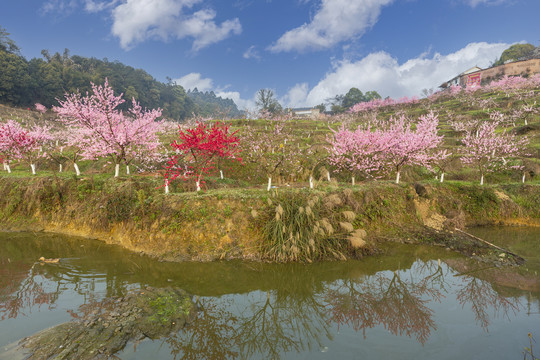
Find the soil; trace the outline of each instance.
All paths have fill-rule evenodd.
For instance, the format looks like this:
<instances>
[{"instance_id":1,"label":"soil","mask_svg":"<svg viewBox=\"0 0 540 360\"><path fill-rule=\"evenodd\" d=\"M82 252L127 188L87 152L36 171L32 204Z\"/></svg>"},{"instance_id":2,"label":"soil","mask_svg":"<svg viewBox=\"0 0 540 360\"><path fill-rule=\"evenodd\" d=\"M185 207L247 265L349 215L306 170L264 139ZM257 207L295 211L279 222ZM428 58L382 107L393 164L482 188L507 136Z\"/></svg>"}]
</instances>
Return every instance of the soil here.
<instances>
[{"instance_id":1,"label":"soil","mask_svg":"<svg viewBox=\"0 0 540 360\"><path fill-rule=\"evenodd\" d=\"M72 321L58 325L21 340L20 346L29 352L27 359L104 359L109 358L124 348L129 341L140 341L146 338L157 339L179 331L194 319L197 308L190 295L181 289L165 288L166 289L147 288L143 290L134 291L123 297L108 298L101 301L82 306L80 315L73 314L76 318Z\"/></svg>"}]
</instances>

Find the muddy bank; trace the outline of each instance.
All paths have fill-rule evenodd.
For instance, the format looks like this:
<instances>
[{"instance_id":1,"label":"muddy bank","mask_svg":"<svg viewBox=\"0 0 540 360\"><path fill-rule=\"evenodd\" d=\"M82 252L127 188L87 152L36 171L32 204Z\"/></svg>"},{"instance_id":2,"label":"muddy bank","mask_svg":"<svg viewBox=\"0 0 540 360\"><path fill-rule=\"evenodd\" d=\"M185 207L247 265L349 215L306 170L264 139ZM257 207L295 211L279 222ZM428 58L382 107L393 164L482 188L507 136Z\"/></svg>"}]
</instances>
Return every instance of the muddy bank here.
<instances>
[{"instance_id":1,"label":"muddy bank","mask_svg":"<svg viewBox=\"0 0 540 360\"><path fill-rule=\"evenodd\" d=\"M0 178L0 231L46 231L94 238L169 261L229 259L234 258L261 259L261 247L265 240L264 228L274 211L283 199L293 199L293 212L303 213L309 201L317 198L321 207L332 206L324 211L326 218L320 219L326 231L323 241L343 241L340 255L361 256L376 248L377 241L388 241L437 243L473 256L474 249L461 250L453 230L475 225L508 224L540 226L540 185L515 184L502 186L480 186L454 182L450 183L395 184L384 182L370 183L353 187L338 187L330 186L313 190L305 189L279 189L271 193L258 189L228 189L212 190L202 193L182 193L165 195L153 180L140 177L112 179L42 177L38 178ZM362 232L362 250L352 245L352 234ZM283 224L284 229L293 225ZM331 225L332 233L325 222Z\"/></svg>"},{"instance_id":2,"label":"muddy bank","mask_svg":"<svg viewBox=\"0 0 540 360\"><path fill-rule=\"evenodd\" d=\"M157 339L179 331L188 323L192 321L196 312L196 306L192 301L191 296L181 289L163 289L147 288L143 290L134 291L123 297L107 298L99 302L94 302L81 306L81 314L72 321L58 325L21 340L20 346L28 352L28 359L94 359L99 358L108 359L116 353L124 349L128 342L140 341L146 338Z\"/></svg>"}]
</instances>

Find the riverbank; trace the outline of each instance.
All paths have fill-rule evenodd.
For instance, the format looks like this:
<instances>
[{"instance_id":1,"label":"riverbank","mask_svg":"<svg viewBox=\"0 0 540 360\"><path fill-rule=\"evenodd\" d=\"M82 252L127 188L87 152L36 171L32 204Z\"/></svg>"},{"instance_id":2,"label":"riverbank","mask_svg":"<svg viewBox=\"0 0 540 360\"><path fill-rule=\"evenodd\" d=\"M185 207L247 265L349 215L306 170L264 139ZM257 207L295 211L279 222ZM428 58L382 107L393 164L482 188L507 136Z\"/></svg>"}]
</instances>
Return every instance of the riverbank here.
<instances>
[{"instance_id":1,"label":"riverbank","mask_svg":"<svg viewBox=\"0 0 540 360\"><path fill-rule=\"evenodd\" d=\"M540 226L540 184L510 184L495 186L482 186L461 182L428 182L398 185L388 182L372 182L352 187L329 185L314 190L285 188L269 192L262 189L216 189L198 193L176 193L165 195L155 179L136 176L124 178L63 178L51 177L0 177L0 231L45 231L94 238L167 261L231 259L266 259L280 261L294 260L307 261L329 258L360 257L375 252L380 241L421 242L442 245L472 256L473 247L463 245L454 231L468 226L498 224Z\"/></svg>"}]
</instances>

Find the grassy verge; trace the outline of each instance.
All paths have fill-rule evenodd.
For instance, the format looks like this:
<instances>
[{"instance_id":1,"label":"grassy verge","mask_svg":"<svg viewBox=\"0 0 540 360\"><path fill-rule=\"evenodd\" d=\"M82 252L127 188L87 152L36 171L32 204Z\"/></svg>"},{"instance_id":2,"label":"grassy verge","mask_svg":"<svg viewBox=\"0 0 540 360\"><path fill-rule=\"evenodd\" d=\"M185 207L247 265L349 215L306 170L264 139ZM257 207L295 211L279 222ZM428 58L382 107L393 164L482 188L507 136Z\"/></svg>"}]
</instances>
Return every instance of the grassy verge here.
<instances>
[{"instance_id":1,"label":"grassy verge","mask_svg":"<svg viewBox=\"0 0 540 360\"><path fill-rule=\"evenodd\" d=\"M390 182L365 183L354 186L326 182L316 189L298 188L279 188L270 192L257 188L220 187L201 192L182 192L165 195L156 178L137 176L117 179L103 175L80 178L55 176L25 177L14 174L0 178L0 222L3 230L41 230L93 237L168 260L236 258L263 259L274 261L310 261L363 256L374 252L380 240L411 241L419 240L436 241L437 236L428 235L479 224L521 224L540 225L540 184L515 184L481 186L466 182L450 181L442 184L434 181L396 185Z\"/></svg>"}]
</instances>

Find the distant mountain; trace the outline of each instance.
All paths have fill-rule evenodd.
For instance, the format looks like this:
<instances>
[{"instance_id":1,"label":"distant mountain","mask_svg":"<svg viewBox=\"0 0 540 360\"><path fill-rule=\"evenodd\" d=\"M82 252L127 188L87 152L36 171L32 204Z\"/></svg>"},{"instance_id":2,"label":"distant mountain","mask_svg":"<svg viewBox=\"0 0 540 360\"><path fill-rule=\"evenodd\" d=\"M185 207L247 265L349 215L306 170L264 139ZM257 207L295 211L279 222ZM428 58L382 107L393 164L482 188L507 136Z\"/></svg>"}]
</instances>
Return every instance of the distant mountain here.
<instances>
[{"instance_id":1,"label":"distant mountain","mask_svg":"<svg viewBox=\"0 0 540 360\"><path fill-rule=\"evenodd\" d=\"M188 95L183 87L174 83L169 79L168 83L159 82L146 72L121 63L117 61L111 62L106 59L101 60L74 55L70 56L68 48L62 53L51 54L46 50L42 51L43 58L34 58L28 61L19 52L19 48L9 37L7 32L0 26L0 103L20 107L33 107L35 103L40 103L48 107L58 104L56 99L62 99L66 93L76 92L78 88L83 94L91 89L91 82L102 85L107 77L116 94L123 93L126 101L125 108L129 106L131 98L135 98L144 108L163 108L163 116L169 119L180 121L190 117L194 114L205 116L224 114L230 114L229 117L237 117L241 114L232 100L216 97L213 92L205 93L194 91Z\"/></svg>"},{"instance_id":2,"label":"distant mountain","mask_svg":"<svg viewBox=\"0 0 540 360\"><path fill-rule=\"evenodd\" d=\"M201 92L196 88L192 90L188 90L187 95L196 105L197 113L204 117L227 118L237 118L245 116L244 112L239 110L233 100L216 96L213 91Z\"/></svg>"}]
</instances>

